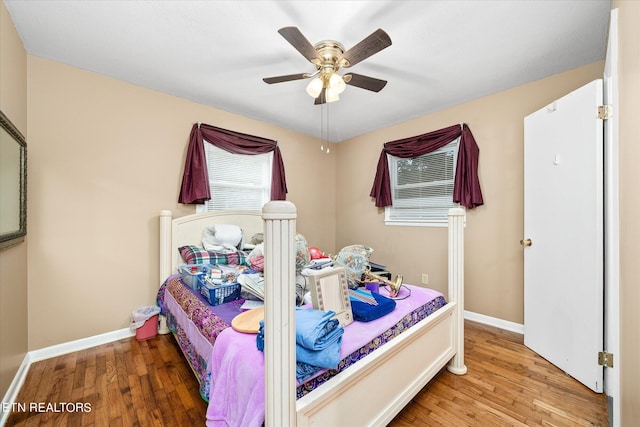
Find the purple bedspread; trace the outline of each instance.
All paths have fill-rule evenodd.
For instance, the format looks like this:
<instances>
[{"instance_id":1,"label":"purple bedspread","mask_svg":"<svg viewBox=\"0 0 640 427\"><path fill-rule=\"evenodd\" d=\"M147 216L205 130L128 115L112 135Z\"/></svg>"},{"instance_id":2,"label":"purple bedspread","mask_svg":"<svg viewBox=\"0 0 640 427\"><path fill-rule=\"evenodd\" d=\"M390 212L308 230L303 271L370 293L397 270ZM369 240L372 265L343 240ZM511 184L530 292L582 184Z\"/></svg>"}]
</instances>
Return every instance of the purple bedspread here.
<instances>
[{"instance_id":1,"label":"purple bedspread","mask_svg":"<svg viewBox=\"0 0 640 427\"><path fill-rule=\"evenodd\" d=\"M208 401L211 372L210 360L214 343L222 331L230 327L231 320L241 312L240 306L245 300L240 300L212 307L201 294L184 285L180 279L180 275L173 275L168 278L159 290L157 298L162 314L166 315L167 325L174 336L197 378L200 384L200 393L203 399Z\"/></svg>"},{"instance_id":2,"label":"purple bedspread","mask_svg":"<svg viewBox=\"0 0 640 427\"><path fill-rule=\"evenodd\" d=\"M212 374L209 404L207 412L207 426L212 427L245 426L261 426L264 420L265 410L264 375L264 355L256 347L256 335L240 333L228 327L218 335L210 361ZM297 397L305 394L337 373L345 369L377 348L399 335L402 331L415 324L434 311L446 304L444 297L436 291L410 285L411 297L397 301L396 309L389 314L373 321L364 323L356 321L345 327L341 350L342 361L336 370L328 370L322 371L303 384L298 384ZM400 297L407 296L408 292L404 287Z\"/></svg>"}]
</instances>

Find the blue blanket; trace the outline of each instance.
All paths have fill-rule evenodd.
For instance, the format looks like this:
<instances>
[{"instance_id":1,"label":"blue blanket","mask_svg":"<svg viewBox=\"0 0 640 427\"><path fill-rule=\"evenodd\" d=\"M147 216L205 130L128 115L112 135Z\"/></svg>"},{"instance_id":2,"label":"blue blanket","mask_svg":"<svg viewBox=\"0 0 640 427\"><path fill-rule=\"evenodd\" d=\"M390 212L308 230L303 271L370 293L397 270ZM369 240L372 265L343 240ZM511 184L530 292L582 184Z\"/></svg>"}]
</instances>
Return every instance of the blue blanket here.
<instances>
[{"instance_id":1,"label":"blue blanket","mask_svg":"<svg viewBox=\"0 0 640 427\"><path fill-rule=\"evenodd\" d=\"M315 309L296 308L296 343L305 348L311 350L322 350L334 344L342 335L344 330L339 324L338 319L332 319L336 313L332 311L323 311Z\"/></svg>"},{"instance_id":2,"label":"blue blanket","mask_svg":"<svg viewBox=\"0 0 640 427\"><path fill-rule=\"evenodd\" d=\"M340 351L344 329L337 319L332 319L336 312L330 311L326 312L314 309L296 308L296 357L297 361L296 374L298 381L302 381L322 368L336 368L340 360ZM256 339L257 348L264 352L264 321L260 321L259 329Z\"/></svg>"}]
</instances>

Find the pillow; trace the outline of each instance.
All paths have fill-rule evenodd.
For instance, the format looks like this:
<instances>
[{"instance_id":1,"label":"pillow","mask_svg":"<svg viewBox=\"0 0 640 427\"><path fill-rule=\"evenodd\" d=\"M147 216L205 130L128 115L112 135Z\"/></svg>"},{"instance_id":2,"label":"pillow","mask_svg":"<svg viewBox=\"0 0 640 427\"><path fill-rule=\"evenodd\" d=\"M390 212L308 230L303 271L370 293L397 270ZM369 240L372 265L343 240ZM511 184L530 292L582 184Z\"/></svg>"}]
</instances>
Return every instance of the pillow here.
<instances>
[{"instance_id":1,"label":"pillow","mask_svg":"<svg viewBox=\"0 0 640 427\"><path fill-rule=\"evenodd\" d=\"M205 228L203 232L203 238L202 242L205 249L209 251L228 251L232 252L236 249L242 249L243 237L242 229L236 225L222 224L215 224Z\"/></svg>"},{"instance_id":2,"label":"pillow","mask_svg":"<svg viewBox=\"0 0 640 427\"><path fill-rule=\"evenodd\" d=\"M188 245L178 248L179 253L186 264L211 264L234 265L247 265L246 256L243 252L237 251L231 253L227 253L212 251L208 251L200 247L192 245Z\"/></svg>"}]
</instances>

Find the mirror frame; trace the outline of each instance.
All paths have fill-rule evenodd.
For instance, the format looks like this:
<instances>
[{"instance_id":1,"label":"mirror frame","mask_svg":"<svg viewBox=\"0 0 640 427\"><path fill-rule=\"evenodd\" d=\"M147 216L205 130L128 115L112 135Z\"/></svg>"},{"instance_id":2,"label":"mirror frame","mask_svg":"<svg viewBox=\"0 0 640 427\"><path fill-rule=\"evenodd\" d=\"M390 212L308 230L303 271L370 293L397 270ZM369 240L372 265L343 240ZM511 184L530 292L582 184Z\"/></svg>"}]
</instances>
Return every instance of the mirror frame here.
<instances>
[{"instance_id":1,"label":"mirror frame","mask_svg":"<svg viewBox=\"0 0 640 427\"><path fill-rule=\"evenodd\" d=\"M19 200L9 201L11 203L15 203L17 209L19 209L19 230L10 230L0 234L0 250L4 249L22 242L27 232L27 217L26 213L27 207L27 147L25 138L20 132L6 116L1 110L0 113L0 125L19 146L20 150L19 161L20 162L19 169ZM4 200L1 202L5 203L8 201Z\"/></svg>"},{"instance_id":2,"label":"mirror frame","mask_svg":"<svg viewBox=\"0 0 640 427\"><path fill-rule=\"evenodd\" d=\"M312 273L308 275L311 287L311 295L313 308L325 311L332 311L336 313L334 317L339 321L342 326L346 326L353 322L353 317L349 290L345 267L329 267Z\"/></svg>"}]
</instances>

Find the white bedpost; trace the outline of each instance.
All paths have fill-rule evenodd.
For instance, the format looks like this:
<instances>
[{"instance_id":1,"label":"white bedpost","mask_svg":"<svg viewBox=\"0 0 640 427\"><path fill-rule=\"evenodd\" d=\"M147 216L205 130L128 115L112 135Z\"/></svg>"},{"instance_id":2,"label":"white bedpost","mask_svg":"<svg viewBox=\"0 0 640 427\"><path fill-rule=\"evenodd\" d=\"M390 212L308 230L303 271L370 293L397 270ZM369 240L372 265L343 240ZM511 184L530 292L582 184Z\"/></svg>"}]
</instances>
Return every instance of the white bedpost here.
<instances>
[{"instance_id":1,"label":"white bedpost","mask_svg":"<svg viewBox=\"0 0 640 427\"><path fill-rule=\"evenodd\" d=\"M264 350L265 360L265 427L283 427L296 426L296 389L295 304L295 260L296 208L292 203L285 201L271 201L264 205L262 212L264 223L264 249L265 261L264 272L266 288L265 297L265 346Z\"/></svg>"},{"instance_id":2,"label":"white bedpost","mask_svg":"<svg viewBox=\"0 0 640 427\"><path fill-rule=\"evenodd\" d=\"M467 373L467 368L464 363L464 222L465 210L462 208L451 208L448 213L448 290L450 302L456 302L456 309L454 315L454 346L457 352L450 362L447 368L450 372L459 375L463 375Z\"/></svg>"},{"instance_id":3,"label":"white bedpost","mask_svg":"<svg viewBox=\"0 0 640 427\"><path fill-rule=\"evenodd\" d=\"M160 254L159 259L160 263L159 268L159 275L160 285L171 273L172 254L171 241L171 232L172 212L169 210L162 210L160 213L160 232L159 241ZM158 333L164 334L170 333L166 323L166 317L163 315L160 316Z\"/></svg>"}]
</instances>

